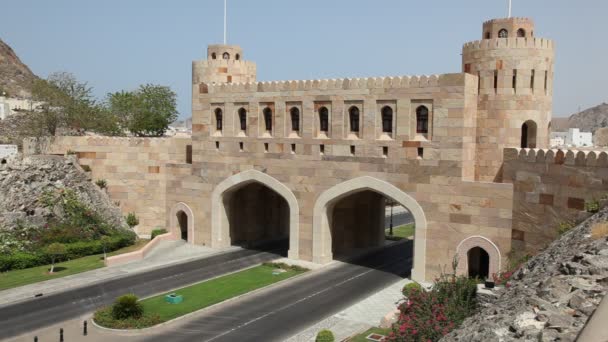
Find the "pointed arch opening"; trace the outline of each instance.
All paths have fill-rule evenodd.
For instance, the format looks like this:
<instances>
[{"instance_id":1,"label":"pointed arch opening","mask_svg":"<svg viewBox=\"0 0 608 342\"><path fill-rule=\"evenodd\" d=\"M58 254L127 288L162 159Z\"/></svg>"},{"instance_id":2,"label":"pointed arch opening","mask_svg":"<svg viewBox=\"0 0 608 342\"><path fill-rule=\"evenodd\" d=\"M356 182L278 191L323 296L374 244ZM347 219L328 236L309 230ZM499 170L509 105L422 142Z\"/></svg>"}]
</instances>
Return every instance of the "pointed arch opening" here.
<instances>
[{"instance_id":1,"label":"pointed arch opening","mask_svg":"<svg viewBox=\"0 0 608 342\"><path fill-rule=\"evenodd\" d=\"M214 112L215 112L216 130L216 131L221 132L223 128L223 112L221 108L216 108Z\"/></svg>"},{"instance_id":2,"label":"pointed arch opening","mask_svg":"<svg viewBox=\"0 0 608 342\"><path fill-rule=\"evenodd\" d=\"M484 280L491 280L493 274L497 274L501 268L501 253L497 246L488 238L481 236L470 236L460 242L456 249L456 253L458 260L457 273L463 275Z\"/></svg>"},{"instance_id":3,"label":"pointed arch opening","mask_svg":"<svg viewBox=\"0 0 608 342\"><path fill-rule=\"evenodd\" d=\"M329 111L327 107L323 106L319 109L318 113L319 119L319 131L326 134L328 132L329 128Z\"/></svg>"},{"instance_id":4,"label":"pointed arch opening","mask_svg":"<svg viewBox=\"0 0 608 342\"><path fill-rule=\"evenodd\" d=\"M382 132L386 134L392 134L393 130L393 109L389 106L384 106L381 111L382 121Z\"/></svg>"},{"instance_id":5,"label":"pointed arch opening","mask_svg":"<svg viewBox=\"0 0 608 342\"><path fill-rule=\"evenodd\" d=\"M192 209L186 204L181 202L174 205L171 210L169 224L170 230L174 238L179 240L180 239L189 243L194 243L194 215Z\"/></svg>"},{"instance_id":6,"label":"pointed arch opening","mask_svg":"<svg viewBox=\"0 0 608 342\"><path fill-rule=\"evenodd\" d=\"M272 119L272 110L268 107L266 107L263 111L263 115L265 127L266 132L271 133L272 131L273 124Z\"/></svg>"},{"instance_id":7,"label":"pointed arch opening","mask_svg":"<svg viewBox=\"0 0 608 342\"><path fill-rule=\"evenodd\" d=\"M223 248L232 245L237 245L248 248L274 248L278 246L288 245L289 249L287 254L290 258L298 259L299 255L298 239L299 233L299 207L296 197L289 188L271 176L256 170L249 170L229 177L216 186L212 194L212 248Z\"/></svg>"},{"instance_id":8,"label":"pointed arch opening","mask_svg":"<svg viewBox=\"0 0 608 342\"><path fill-rule=\"evenodd\" d=\"M413 267L411 273L412 279L419 281L425 281L425 268L426 232L427 222L423 209L416 200L395 186L385 181L368 176L363 176L336 185L323 192L316 201L313 211L313 262L320 263L326 263L334 259L334 254L344 253L362 246L363 248L377 246L384 243L385 225L385 211L389 201L405 208L410 214L414 224L413 255ZM366 223L360 225L362 219Z\"/></svg>"}]
</instances>

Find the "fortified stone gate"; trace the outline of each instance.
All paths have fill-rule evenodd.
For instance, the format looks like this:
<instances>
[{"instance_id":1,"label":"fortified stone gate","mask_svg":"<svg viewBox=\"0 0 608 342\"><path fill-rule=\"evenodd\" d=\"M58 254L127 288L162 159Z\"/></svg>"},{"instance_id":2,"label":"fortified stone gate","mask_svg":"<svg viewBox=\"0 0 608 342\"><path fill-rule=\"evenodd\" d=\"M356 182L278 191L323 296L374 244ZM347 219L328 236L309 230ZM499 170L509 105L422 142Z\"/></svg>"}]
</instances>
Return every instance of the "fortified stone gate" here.
<instances>
[{"instance_id":1,"label":"fortified stone gate","mask_svg":"<svg viewBox=\"0 0 608 342\"><path fill-rule=\"evenodd\" d=\"M500 270L512 245L513 216L525 216L526 207L518 202L522 196L514 196L513 179L504 179L503 148L547 148L551 110L553 67L553 42L534 36L534 25L530 19L511 18L488 21L483 26L482 40L463 45L463 72L443 75L269 82L256 82L256 65L246 60L239 46L210 45L206 60L193 62L193 132L191 142L172 139L57 138L46 150L50 153L78 151L82 163L92 166L94 178L108 178L110 196L120 199L124 212L135 211L143 218L139 234L148 232L156 226L169 226L174 235L190 242L220 248L235 244L249 245L266 240L289 239L289 258L325 263L342 254L384 243L384 211L388 200L406 207L416 219L412 279L431 280L458 255L460 272L489 275ZM517 174L509 167L508 177ZM513 213L514 205L524 212Z\"/></svg>"}]
</instances>

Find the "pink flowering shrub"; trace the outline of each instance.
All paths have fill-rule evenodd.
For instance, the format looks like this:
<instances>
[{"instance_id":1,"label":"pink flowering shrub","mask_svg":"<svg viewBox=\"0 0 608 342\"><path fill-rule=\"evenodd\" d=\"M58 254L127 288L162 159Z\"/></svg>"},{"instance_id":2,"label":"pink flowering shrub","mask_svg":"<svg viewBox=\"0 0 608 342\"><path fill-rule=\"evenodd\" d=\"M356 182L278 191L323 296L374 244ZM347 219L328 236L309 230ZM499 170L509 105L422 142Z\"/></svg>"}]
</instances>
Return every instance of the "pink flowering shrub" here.
<instances>
[{"instance_id":1,"label":"pink flowering shrub","mask_svg":"<svg viewBox=\"0 0 608 342\"><path fill-rule=\"evenodd\" d=\"M383 341L397 341L401 342L420 341L437 341L457 327L469 316L473 314L477 306L476 299L476 280L465 277L457 277L453 275L444 275L439 278L429 292L422 289L410 289L408 299L399 306L400 314L398 322L393 325L392 332Z\"/></svg>"}]
</instances>

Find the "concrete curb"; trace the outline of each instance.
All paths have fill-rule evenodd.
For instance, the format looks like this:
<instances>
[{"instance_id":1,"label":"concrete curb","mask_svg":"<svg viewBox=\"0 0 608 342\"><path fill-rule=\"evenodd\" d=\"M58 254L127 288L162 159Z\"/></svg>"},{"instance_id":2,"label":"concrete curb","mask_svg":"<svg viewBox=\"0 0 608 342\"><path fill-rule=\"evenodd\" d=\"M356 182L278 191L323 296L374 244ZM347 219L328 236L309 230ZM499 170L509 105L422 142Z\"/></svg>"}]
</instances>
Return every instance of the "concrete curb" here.
<instances>
[{"instance_id":1,"label":"concrete curb","mask_svg":"<svg viewBox=\"0 0 608 342\"><path fill-rule=\"evenodd\" d=\"M138 335L144 333L149 333L177 322L200 314L226 304L237 300L247 296L254 295L265 290L269 290L280 285L283 285L288 282L295 280L312 273L316 273L317 270L310 270L300 274L283 280L251 291L225 300L201 309L175 318L165 322L160 323L151 327L136 329L116 329L108 328L98 325L94 320L92 315L90 320L96 328L102 331L118 333L125 335ZM221 277L236 273L262 265L263 264L259 264L228 273L203 281L183 286L186 287L212 280ZM151 298L158 295L161 293L149 296L141 299Z\"/></svg>"}]
</instances>

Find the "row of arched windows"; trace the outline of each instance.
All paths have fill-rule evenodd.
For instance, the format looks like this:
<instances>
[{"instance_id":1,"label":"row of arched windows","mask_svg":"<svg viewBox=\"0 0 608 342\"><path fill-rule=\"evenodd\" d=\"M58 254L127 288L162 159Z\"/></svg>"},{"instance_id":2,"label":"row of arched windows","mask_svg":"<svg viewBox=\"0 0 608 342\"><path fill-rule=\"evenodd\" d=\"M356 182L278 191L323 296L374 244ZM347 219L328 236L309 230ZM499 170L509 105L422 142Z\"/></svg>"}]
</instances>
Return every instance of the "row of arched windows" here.
<instances>
[{"instance_id":1,"label":"row of arched windows","mask_svg":"<svg viewBox=\"0 0 608 342\"><path fill-rule=\"evenodd\" d=\"M498 33L498 38L507 38L509 37L509 33L507 29L500 29ZM517 36L518 38L522 38L526 37L526 31L522 28L521 28L517 30ZM486 32L485 37L487 39L491 39L491 34L490 32Z\"/></svg>"},{"instance_id":2,"label":"row of arched windows","mask_svg":"<svg viewBox=\"0 0 608 342\"><path fill-rule=\"evenodd\" d=\"M428 133L428 129L429 111L427 107L422 105L416 109L416 132L425 134ZM385 106L381 109L382 129L382 133L393 133L393 109L389 106ZM348 109L349 115L349 120L350 132L357 133L360 131L360 111L357 106L353 106ZM329 130L329 110L324 105L318 109L319 131L327 133ZM295 132L300 132L300 110L296 107L290 108L291 130ZM263 111L263 118L266 131L271 132L273 127L273 115L271 108L267 107ZM245 131L247 127L247 111L243 108L239 108L238 114L241 131ZM215 112L216 131L222 131L223 127L223 113L220 108L216 108Z\"/></svg>"},{"instance_id":3,"label":"row of arched windows","mask_svg":"<svg viewBox=\"0 0 608 342\"><path fill-rule=\"evenodd\" d=\"M229 58L230 60L230 54L228 52L224 52L222 55L222 59L228 60ZM211 56L212 59L217 59L217 55L216 53L212 53ZM240 54L237 53L235 56L236 61L237 60L240 60Z\"/></svg>"}]
</instances>

